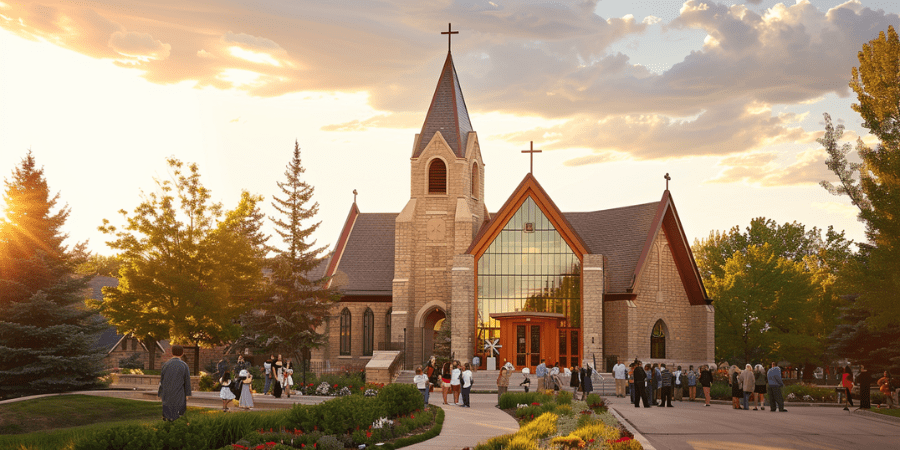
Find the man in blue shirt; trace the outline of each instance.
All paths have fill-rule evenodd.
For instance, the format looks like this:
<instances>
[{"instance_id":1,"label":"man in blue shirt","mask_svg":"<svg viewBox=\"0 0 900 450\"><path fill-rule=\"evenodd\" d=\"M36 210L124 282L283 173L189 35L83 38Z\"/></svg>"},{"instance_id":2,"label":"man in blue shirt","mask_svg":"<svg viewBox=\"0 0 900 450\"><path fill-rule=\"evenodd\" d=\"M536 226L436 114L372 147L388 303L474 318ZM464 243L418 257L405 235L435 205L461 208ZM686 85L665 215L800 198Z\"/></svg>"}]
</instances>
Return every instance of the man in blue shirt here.
<instances>
[{"instance_id":1,"label":"man in blue shirt","mask_svg":"<svg viewBox=\"0 0 900 450\"><path fill-rule=\"evenodd\" d=\"M537 390L540 391L544 390L546 387L546 378L548 375L548 371L544 359L541 359L541 363L536 367L535 374L538 380L538 385Z\"/></svg>"},{"instance_id":2,"label":"man in blue shirt","mask_svg":"<svg viewBox=\"0 0 900 450\"><path fill-rule=\"evenodd\" d=\"M770 369L767 372L767 378L770 395L769 397L770 411L774 413L776 405L781 412L787 411L784 407L784 402L782 394L782 388L784 385L782 378L781 369L773 362Z\"/></svg>"}]
</instances>

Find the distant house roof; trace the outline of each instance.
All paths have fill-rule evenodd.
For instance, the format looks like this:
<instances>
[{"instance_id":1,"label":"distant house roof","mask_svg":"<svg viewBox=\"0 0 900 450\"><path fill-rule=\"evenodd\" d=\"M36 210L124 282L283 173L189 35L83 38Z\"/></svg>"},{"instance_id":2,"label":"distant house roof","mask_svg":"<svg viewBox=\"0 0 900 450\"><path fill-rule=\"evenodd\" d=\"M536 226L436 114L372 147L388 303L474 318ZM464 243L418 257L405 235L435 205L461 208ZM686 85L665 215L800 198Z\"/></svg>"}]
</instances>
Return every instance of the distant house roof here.
<instances>
[{"instance_id":1,"label":"distant house roof","mask_svg":"<svg viewBox=\"0 0 900 450\"><path fill-rule=\"evenodd\" d=\"M431 103L416 144L412 157L417 158L432 139L436 132L440 133L457 157L464 157L468 135L473 130L451 55L448 53Z\"/></svg>"},{"instance_id":2,"label":"distant house roof","mask_svg":"<svg viewBox=\"0 0 900 450\"><path fill-rule=\"evenodd\" d=\"M119 334L114 326L109 326L101 333L94 348L102 348L108 353L115 349L118 345L127 335ZM102 287L114 287L118 286L118 279L106 276L95 276L87 283L92 292L91 297L96 300L103 301ZM165 349L157 342L159 349L164 351ZM145 345L141 342L142 347ZM103 321L106 322L106 317Z\"/></svg>"}]
</instances>

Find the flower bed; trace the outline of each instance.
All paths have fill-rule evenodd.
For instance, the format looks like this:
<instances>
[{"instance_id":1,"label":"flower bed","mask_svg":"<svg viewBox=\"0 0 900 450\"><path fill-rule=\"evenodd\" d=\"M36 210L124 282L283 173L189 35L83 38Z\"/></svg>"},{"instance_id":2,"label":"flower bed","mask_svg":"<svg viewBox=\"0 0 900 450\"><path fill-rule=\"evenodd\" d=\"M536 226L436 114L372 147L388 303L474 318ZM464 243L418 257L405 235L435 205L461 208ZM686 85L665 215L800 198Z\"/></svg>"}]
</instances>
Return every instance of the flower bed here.
<instances>
[{"instance_id":1,"label":"flower bed","mask_svg":"<svg viewBox=\"0 0 900 450\"><path fill-rule=\"evenodd\" d=\"M536 392L534 393L508 393L501 396L500 407L516 417L522 425L518 432L493 438L479 444L474 450L524 449L528 450L581 448L594 449L622 449L637 450L642 448L632 435L622 428L613 416L607 412L604 399L595 394L589 395L585 401L572 401L570 396L558 397L548 393Z\"/></svg>"},{"instance_id":2,"label":"flower bed","mask_svg":"<svg viewBox=\"0 0 900 450\"><path fill-rule=\"evenodd\" d=\"M413 385L393 384L385 387L376 396L348 395L316 405L296 405L290 410L257 413L235 414L215 412L190 420L182 419L172 422L160 422L152 426L135 425L115 427L88 436L75 444L74 450L137 448L148 449L230 449L243 450L300 448L331 449L354 448L388 442L380 448L394 448L389 442L401 439L418 439L420 434L431 437L439 433L444 411L434 408L422 410L422 396Z\"/></svg>"}]
</instances>

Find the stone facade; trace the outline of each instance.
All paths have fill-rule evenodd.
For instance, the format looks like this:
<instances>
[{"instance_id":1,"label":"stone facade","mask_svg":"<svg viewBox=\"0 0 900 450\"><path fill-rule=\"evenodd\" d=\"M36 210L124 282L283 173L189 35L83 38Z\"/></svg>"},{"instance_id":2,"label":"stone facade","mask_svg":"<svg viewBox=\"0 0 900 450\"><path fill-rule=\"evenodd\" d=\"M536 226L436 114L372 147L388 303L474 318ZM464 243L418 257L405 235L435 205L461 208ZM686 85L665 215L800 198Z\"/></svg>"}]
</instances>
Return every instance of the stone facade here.
<instances>
[{"instance_id":1,"label":"stone facade","mask_svg":"<svg viewBox=\"0 0 900 450\"><path fill-rule=\"evenodd\" d=\"M692 364L696 366L714 361L714 355L712 307L707 305L693 306L688 300L686 291L671 251L669 241L664 231L660 230L651 248L648 262L640 276L636 291L637 295L632 307L626 302L611 312L617 323L628 323L627 330L618 325L611 325L607 333L628 335L626 344L610 348L624 361L632 360L636 357L644 362L665 362L683 366ZM666 358L650 359L650 338L652 330L658 319L663 321L666 338Z\"/></svg>"},{"instance_id":2,"label":"stone facade","mask_svg":"<svg viewBox=\"0 0 900 450\"><path fill-rule=\"evenodd\" d=\"M582 322L581 326L582 346L581 356L583 360L592 360L594 356L600 365L604 357L604 310L603 296L604 292L604 277L605 261L603 255L585 254L582 266Z\"/></svg>"}]
</instances>

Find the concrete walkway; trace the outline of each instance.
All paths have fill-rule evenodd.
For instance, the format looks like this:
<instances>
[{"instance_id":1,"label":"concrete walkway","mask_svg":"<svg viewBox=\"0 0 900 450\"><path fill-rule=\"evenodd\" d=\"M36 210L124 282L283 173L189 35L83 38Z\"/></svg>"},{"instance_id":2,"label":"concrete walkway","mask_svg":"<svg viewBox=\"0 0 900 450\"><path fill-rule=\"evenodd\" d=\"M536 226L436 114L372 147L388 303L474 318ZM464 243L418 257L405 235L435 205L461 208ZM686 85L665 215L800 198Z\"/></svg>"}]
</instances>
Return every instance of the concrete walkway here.
<instances>
[{"instance_id":1,"label":"concrete walkway","mask_svg":"<svg viewBox=\"0 0 900 450\"><path fill-rule=\"evenodd\" d=\"M647 448L664 449L719 450L831 449L838 450L872 448L897 448L897 443L900 439L900 423L868 418L859 413L843 411L840 407L806 407L786 403L787 412L733 410L729 401L704 407L702 402L673 402L674 408L653 407L649 408L636 408L625 399L609 398L612 407L635 431Z\"/></svg>"},{"instance_id":2,"label":"concrete walkway","mask_svg":"<svg viewBox=\"0 0 900 450\"><path fill-rule=\"evenodd\" d=\"M497 402L497 394L472 394L470 398L471 408L465 408L453 405L444 405L440 390L432 393L429 404L443 408L445 414L445 418L441 434L435 438L404 448L414 450L459 450L467 447L472 448L479 443L492 437L516 432L519 427L515 419L495 406Z\"/></svg>"}]
</instances>

